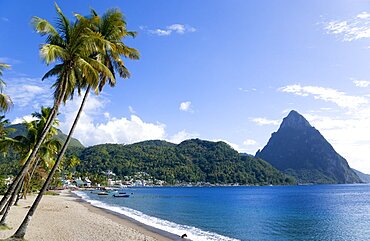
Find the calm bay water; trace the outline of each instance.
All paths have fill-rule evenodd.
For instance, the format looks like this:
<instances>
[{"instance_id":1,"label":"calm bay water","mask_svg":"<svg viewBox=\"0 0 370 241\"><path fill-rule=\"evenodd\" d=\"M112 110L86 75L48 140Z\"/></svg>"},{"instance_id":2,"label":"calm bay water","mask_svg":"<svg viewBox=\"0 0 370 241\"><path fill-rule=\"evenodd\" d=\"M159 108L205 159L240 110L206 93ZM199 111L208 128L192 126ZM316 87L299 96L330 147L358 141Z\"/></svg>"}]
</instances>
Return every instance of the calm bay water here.
<instances>
[{"instance_id":1,"label":"calm bay water","mask_svg":"<svg viewBox=\"0 0 370 241\"><path fill-rule=\"evenodd\" d=\"M194 240L279 240L370 240L370 185L313 185L315 186L255 187L189 187L135 188L125 189L130 193L135 193L129 198L115 198L111 196L100 196L87 192L78 194L96 206L98 206L122 213L147 224L180 235L185 233Z\"/></svg>"}]
</instances>

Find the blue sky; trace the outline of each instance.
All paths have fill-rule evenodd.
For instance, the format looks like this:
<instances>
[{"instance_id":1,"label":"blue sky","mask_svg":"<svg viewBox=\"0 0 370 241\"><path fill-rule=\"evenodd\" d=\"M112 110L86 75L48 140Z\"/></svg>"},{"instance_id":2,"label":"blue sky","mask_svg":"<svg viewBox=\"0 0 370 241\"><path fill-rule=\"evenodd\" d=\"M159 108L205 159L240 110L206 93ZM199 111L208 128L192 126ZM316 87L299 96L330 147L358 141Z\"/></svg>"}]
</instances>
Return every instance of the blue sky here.
<instances>
[{"instance_id":1,"label":"blue sky","mask_svg":"<svg viewBox=\"0 0 370 241\"><path fill-rule=\"evenodd\" d=\"M290 110L295 109L306 117L332 144L337 151L346 158L351 166L365 172L370 173L370 77L370 4L366 1L254 1L235 0L144 1L58 1L59 6L72 19L73 12L88 14L89 6L101 13L109 8L117 7L125 13L129 30L139 31L136 39L126 39L126 44L136 48L142 53L139 61L125 61L133 76L127 80L120 80L115 88L106 87L101 95L91 97L74 136L87 145L110 142L130 143L148 139L164 139L174 142L196 137L211 140L224 140L240 151L254 153L266 144L272 132L276 131L282 119ZM15 107L6 117L17 123L44 104L49 106L52 102L51 80L41 82L40 78L50 67L44 65L39 57L38 50L44 39L34 32L30 23L31 16L38 16L53 21L56 17L53 1L1 1L0 6L0 62L10 63L13 69L4 73L4 79L8 85L5 91L13 97ZM77 97L62 108L61 128L66 133L74 116L79 101Z\"/></svg>"}]
</instances>

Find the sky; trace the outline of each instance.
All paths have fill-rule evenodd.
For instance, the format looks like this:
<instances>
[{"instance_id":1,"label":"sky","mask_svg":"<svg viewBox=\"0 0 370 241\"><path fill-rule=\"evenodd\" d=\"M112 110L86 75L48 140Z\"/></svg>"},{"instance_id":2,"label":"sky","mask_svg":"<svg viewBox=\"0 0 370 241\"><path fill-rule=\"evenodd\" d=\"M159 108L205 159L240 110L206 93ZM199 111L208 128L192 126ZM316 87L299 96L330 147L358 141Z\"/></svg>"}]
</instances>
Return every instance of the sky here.
<instances>
[{"instance_id":1,"label":"sky","mask_svg":"<svg viewBox=\"0 0 370 241\"><path fill-rule=\"evenodd\" d=\"M238 151L252 154L264 147L273 132L277 131L282 119L293 109L302 114L333 146L335 150L345 158L351 167L370 174L370 5L369 1L329 0L325 1L281 0L277 1L211 0L159 0L155 1L143 0L97 1L78 0L74 1L56 1L68 18L73 19L73 13L88 14L90 7L101 13L110 8L119 8L125 15L129 30L138 32L137 38L124 40L126 44L139 50L141 57L138 61L125 60L125 64L132 74L130 79L119 79L115 88L106 87L100 95L91 95L74 135L86 146L104 143L122 143L127 144L150 139L161 139L177 143L190 138L199 138L214 141L225 141ZM3 78L8 85L3 91L12 97L15 107L5 116L15 124L30 119L30 114L44 106L51 106L53 102L51 85L54 79L41 81L41 77L52 67L44 64L39 55L39 47L46 40L34 31L30 22L33 15L55 22L56 15L53 1L18 1L0 1L0 61L11 65L12 69L5 72ZM76 97L60 110L60 129L67 133L82 98Z\"/></svg>"}]
</instances>

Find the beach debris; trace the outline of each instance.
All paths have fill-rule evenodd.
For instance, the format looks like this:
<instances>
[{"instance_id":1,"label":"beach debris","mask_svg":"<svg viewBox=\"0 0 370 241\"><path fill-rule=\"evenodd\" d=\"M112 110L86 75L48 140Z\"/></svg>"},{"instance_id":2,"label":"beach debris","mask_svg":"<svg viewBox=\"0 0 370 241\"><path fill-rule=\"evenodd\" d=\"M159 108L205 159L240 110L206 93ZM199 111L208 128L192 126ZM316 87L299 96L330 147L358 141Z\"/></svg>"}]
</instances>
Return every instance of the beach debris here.
<instances>
[{"instance_id":1,"label":"beach debris","mask_svg":"<svg viewBox=\"0 0 370 241\"><path fill-rule=\"evenodd\" d=\"M187 236L187 234L185 232L182 236L181 234L181 238L186 238Z\"/></svg>"}]
</instances>

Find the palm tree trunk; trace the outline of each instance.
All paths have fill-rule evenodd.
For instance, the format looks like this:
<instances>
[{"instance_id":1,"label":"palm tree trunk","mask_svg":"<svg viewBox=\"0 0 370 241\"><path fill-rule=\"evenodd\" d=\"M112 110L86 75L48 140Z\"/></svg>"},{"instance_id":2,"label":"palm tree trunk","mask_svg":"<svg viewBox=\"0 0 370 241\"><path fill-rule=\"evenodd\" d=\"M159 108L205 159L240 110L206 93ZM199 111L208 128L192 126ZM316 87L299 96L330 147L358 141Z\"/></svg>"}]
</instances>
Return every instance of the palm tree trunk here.
<instances>
[{"instance_id":1,"label":"palm tree trunk","mask_svg":"<svg viewBox=\"0 0 370 241\"><path fill-rule=\"evenodd\" d=\"M13 203L16 197L16 195L20 189L21 185L21 182L19 182L16 187L14 192L13 193L6 206L5 211L0 222L0 226L6 226L6 222L8 214Z\"/></svg>"},{"instance_id":2,"label":"palm tree trunk","mask_svg":"<svg viewBox=\"0 0 370 241\"><path fill-rule=\"evenodd\" d=\"M87 89L75 119L72 126L70 130L67 138L60 152L54 165L38 195L32 206L28 212L22 223L15 233L12 237L13 238L19 239L23 239L26 233L28 225L31 220L33 215L37 208L41 200L44 193L47 189L62 159L67 148L75 128L77 124L88 96L91 86L89 85Z\"/></svg>"},{"instance_id":3,"label":"palm tree trunk","mask_svg":"<svg viewBox=\"0 0 370 241\"><path fill-rule=\"evenodd\" d=\"M19 190L14 193L17 193L17 197L15 202L14 205L17 206L18 204L18 202L20 198L22 191L25 185L25 180L24 178L21 180L22 184Z\"/></svg>"},{"instance_id":4,"label":"palm tree trunk","mask_svg":"<svg viewBox=\"0 0 370 241\"><path fill-rule=\"evenodd\" d=\"M3 197L0 202L0 210L4 207L7 201L14 191L21 179L26 173L28 170L29 166L36 156L37 153L51 127L56 116L62 99L63 99L66 92L66 89L64 88L63 92L60 99L56 101L53 108L54 110L49 116L48 120L47 121L48 125L44 127L44 129L35 146L27 160L12 183Z\"/></svg>"},{"instance_id":5,"label":"palm tree trunk","mask_svg":"<svg viewBox=\"0 0 370 241\"><path fill-rule=\"evenodd\" d=\"M24 192L22 194L22 198L26 199L26 195L29 190L31 181L35 171L38 166L40 162L40 160L37 160L33 168L29 178L26 185L25 186L23 182L23 188L25 188ZM18 202L20 196L18 196L16 201L14 205L16 205Z\"/></svg>"}]
</instances>

